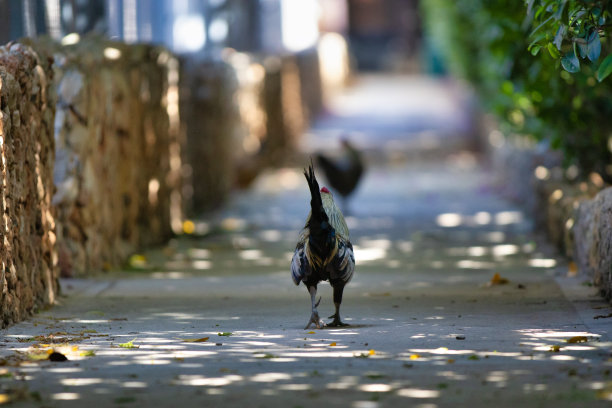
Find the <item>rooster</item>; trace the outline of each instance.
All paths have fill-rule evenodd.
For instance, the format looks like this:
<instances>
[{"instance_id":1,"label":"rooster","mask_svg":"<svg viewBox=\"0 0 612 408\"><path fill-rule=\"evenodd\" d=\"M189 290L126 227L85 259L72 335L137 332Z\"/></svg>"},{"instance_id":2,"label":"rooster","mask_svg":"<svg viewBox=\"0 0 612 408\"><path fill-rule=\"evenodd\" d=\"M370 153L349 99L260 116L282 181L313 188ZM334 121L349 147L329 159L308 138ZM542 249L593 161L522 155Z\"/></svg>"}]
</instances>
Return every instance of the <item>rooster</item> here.
<instances>
[{"instance_id":1,"label":"rooster","mask_svg":"<svg viewBox=\"0 0 612 408\"><path fill-rule=\"evenodd\" d=\"M348 326L340 320L340 308L344 287L351 279L354 273L355 263L352 245L350 241L348 228L341 212L334 202L332 195L326 187L320 189L311 163L308 170L304 170L304 174L308 183L311 195L311 210L301 234L294 253L291 264L292 279L296 285L303 281L311 297L312 313L310 319L305 328L307 329L313 324L320 329L324 324L319 317L317 309L321 299L316 301L317 286L320 281L329 281L333 289L333 297L335 308L335 314L329 317L334 320L327 325L333 327Z\"/></svg>"},{"instance_id":2,"label":"rooster","mask_svg":"<svg viewBox=\"0 0 612 408\"><path fill-rule=\"evenodd\" d=\"M343 200L343 207L346 212L347 208L347 199L355 189L361 179L365 168L361 152L354 147L347 139L342 139L343 155L340 159L334 160L321 154L316 155L317 164L322 168L327 179L331 187L339 193Z\"/></svg>"}]
</instances>

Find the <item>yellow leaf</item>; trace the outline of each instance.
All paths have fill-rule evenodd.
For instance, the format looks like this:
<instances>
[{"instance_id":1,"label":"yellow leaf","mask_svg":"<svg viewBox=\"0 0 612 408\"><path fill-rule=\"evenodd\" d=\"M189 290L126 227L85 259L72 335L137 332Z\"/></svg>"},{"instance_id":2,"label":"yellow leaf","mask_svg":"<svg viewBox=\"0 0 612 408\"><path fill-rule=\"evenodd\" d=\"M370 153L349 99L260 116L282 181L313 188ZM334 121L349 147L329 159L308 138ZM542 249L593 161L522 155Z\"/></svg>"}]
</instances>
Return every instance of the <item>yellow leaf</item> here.
<instances>
[{"instance_id":1,"label":"yellow leaf","mask_svg":"<svg viewBox=\"0 0 612 408\"><path fill-rule=\"evenodd\" d=\"M413 354L411 355L410 356L410 360L414 360L420 358L421 356L417 354Z\"/></svg>"},{"instance_id":2,"label":"yellow leaf","mask_svg":"<svg viewBox=\"0 0 612 408\"><path fill-rule=\"evenodd\" d=\"M490 285L500 285L509 283L509 280L505 278L501 277L499 273L495 273L490 282Z\"/></svg>"},{"instance_id":3,"label":"yellow leaf","mask_svg":"<svg viewBox=\"0 0 612 408\"><path fill-rule=\"evenodd\" d=\"M332 342L331 344L330 342L330 346L332 346L332 347L337 345L337 343L336 342Z\"/></svg>"},{"instance_id":4,"label":"yellow leaf","mask_svg":"<svg viewBox=\"0 0 612 408\"><path fill-rule=\"evenodd\" d=\"M195 224L190 220L185 220L183 223L183 232L186 234L193 234L195 230Z\"/></svg>"},{"instance_id":5,"label":"yellow leaf","mask_svg":"<svg viewBox=\"0 0 612 408\"><path fill-rule=\"evenodd\" d=\"M313 331L309 331L309 332L306 333L308 334L314 334L317 332Z\"/></svg>"},{"instance_id":6,"label":"yellow leaf","mask_svg":"<svg viewBox=\"0 0 612 408\"><path fill-rule=\"evenodd\" d=\"M205 342L209 340L209 337L204 337L202 338L194 338L182 339L183 342Z\"/></svg>"},{"instance_id":7,"label":"yellow leaf","mask_svg":"<svg viewBox=\"0 0 612 408\"><path fill-rule=\"evenodd\" d=\"M79 347L75 345L76 346L74 346L70 349L74 352L78 351Z\"/></svg>"},{"instance_id":8,"label":"yellow leaf","mask_svg":"<svg viewBox=\"0 0 612 408\"><path fill-rule=\"evenodd\" d=\"M376 354L375 350L374 349L370 349L368 354L371 356Z\"/></svg>"},{"instance_id":9,"label":"yellow leaf","mask_svg":"<svg viewBox=\"0 0 612 408\"><path fill-rule=\"evenodd\" d=\"M585 336L575 336L568 339L567 340L568 343L575 343L588 342L588 338Z\"/></svg>"},{"instance_id":10,"label":"yellow leaf","mask_svg":"<svg viewBox=\"0 0 612 408\"><path fill-rule=\"evenodd\" d=\"M570 261L568 265L568 276L570 277L574 277L576 276L578 272L578 268L576 263L572 261Z\"/></svg>"},{"instance_id":11,"label":"yellow leaf","mask_svg":"<svg viewBox=\"0 0 612 408\"><path fill-rule=\"evenodd\" d=\"M551 352L559 352L561 348L559 345L552 345L549 350Z\"/></svg>"}]
</instances>

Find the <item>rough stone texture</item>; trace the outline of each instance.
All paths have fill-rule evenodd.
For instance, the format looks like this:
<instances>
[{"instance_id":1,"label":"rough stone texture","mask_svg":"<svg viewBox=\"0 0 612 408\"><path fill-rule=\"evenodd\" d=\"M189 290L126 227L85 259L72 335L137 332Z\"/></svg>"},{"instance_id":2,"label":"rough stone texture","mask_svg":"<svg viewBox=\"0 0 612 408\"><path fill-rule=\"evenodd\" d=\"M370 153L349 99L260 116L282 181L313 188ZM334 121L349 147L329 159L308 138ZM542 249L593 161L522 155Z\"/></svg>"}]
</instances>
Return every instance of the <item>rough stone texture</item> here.
<instances>
[{"instance_id":1,"label":"rough stone texture","mask_svg":"<svg viewBox=\"0 0 612 408\"><path fill-rule=\"evenodd\" d=\"M589 253L589 264L593 266L593 282L600 287L604 296L610 300L612 297L612 188L607 188L598 194L594 201L595 205L595 214L593 218L593 229L594 235L593 240L593 244Z\"/></svg>"},{"instance_id":2,"label":"rough stone texture","mask_svg":"<svg viewBox=\"0 0 612 408\"><path fill-rule=\"evenodd\" d=\"M557 153L548 153L539 146L529 143L523 138L508 138L493 126L490 120L489 124L485 126L489 149L498 178L504 194L514 200L523 204L533 215L537 229L545 233L547 237L562 253L575 262L578 272L599 287L604 297L612 300L612 188L606 186L601 178L595 174L590 174L586 181L569 181L566 173L560 166L560 158ZM534 173L537 166L542 166L545 170L539 179Z\"/></svg>"},{"instance_id":3,"label":"rough stone texture","mask_svg":"<svg viewBox=\"0 0 612 408\"><path fill-rule=\"evenodd\" d=\"M165 49L144 45L128 45L92 37L70 46L61 47L41 41L33 46L55 49L58 107L55 122L57 161L54 176L58 189L52 200L58 215L59 260L62 276L73 276L118 266L134 251L145 246L164 242L181 227L181 210L180 177L181 168L178 108L178 61Z\"/></svg>"},{"instance_id":4,"label":"rough stone texture","mask_svg":"<svg viewBox=\"0 0 612 408\"><path fill-rule=\"evenodd\" d=\"M208 210L218 207L226 197L232 187L235 171L234 150L238 143L237 133L240 127L240 116L235 97L238 89L238 82L234 69L224 61L218 60L197 61L190 59L181 60L181 86L180 99L181 111L186 133L186 147L185 159L190 169L185 196L190 213Z\"/></svg>"},{"instance_id":5,"label":"rough stone texture","mask_svg":"<svg viewBox=\"0 0 612 408\"><path fill-rule=\"evenodd\" d=\"M303 87L321 87L318 75L301 72L296 56L272 56L264 57L228 51L222 58L202 60L184 59L181 64L181 112L185 128L187 150L184 158L189 167L185 197L190 213L198 213L216 208L223 202L233 187L247 187L264 168L283 164L296 151L299 140L304 130L308 114L315 115L320 105L320 92L313 88L307 96L301 92ZM313 68L315 56L301 56L303 71Z\"/></svg>"},{"instance_id":6,"label":"rough stone texture","mask_svg":"<svg viewBox=\"0 0 612 408\"><path fill-rule=\"evenodd\" d=\"M1 323L2 327L14 322L21 320L40 307L54 302L58 292L55 224L51 200L54 191L53 176L54 154L53 121L55 106L55 96L52 85L53 77L50 59L40 57L30 48L22 44L10 44L0 48L0 210L0 274L0 291Z\"/></svg>"}]
</instances>

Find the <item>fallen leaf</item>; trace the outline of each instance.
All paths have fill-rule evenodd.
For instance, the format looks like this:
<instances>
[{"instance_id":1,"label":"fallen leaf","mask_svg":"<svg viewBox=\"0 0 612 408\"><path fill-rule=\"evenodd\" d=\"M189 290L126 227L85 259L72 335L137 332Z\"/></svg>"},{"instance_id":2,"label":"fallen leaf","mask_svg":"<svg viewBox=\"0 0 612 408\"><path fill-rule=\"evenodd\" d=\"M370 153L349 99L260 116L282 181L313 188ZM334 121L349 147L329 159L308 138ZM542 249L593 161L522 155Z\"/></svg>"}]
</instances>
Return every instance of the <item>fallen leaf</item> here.
<instances>
[{"instance_id":1,"label":"fallen leaf","mask_svg":"<svg viewBox=\"0 0 612 408\"><path fill-rule=\"evenodd\" d=\"M463 335L457 335L456 338L458 340L464 340L467 338Z\"/></svg>"},{"instance_id":2,"label":"fallen leaf","mask_svg":"<svg viewBox=\"0 0 612 408\"><path fill-rule=\"evenodd\" d=\"M80 354L80 356L85 357L91 357L95 356L95 351L91 350L85 350L87 351L82 351Z\"/></svg>"},{"instance_id":3,"label":"fallen leaf","mask_svg":"<svg viewBox=\"0 0 612 408\"><path fill-rule=\"evenodd\" d=\"M476 355L472 355L468 357L468 360L479 360L480 358Z\"/></svg>"},{"instance_id":4,"label":"fallen leaf","mask_svg":"<svg viewBox=\"0 0 612 408\"><path fill-rule=\"evenodd\" d=\"M578 270L577 264L575 262L571 261L570 261L568 265L568 277L573 277L577 276Z\"/></svg>"},{"instance_id":5,"label":"fallen leaf","mask_svg":"<svg viewBox=\"0 0 612 408\"><path fill-rule=\"evenodd\" d=\"M447 363L450 364L455 363L455 359L447 359Z\"/></svg>"},{"instance_id":6,"label":"fallen leaf","mask_svg":"<svg viewBox=\"0 0 612 408\"><path fill-rule=\"evenodd\" d=\"M575 343L588 342L588 338L585 336L575 336L566 340L568 344L569 343Z\"/></svg>"},{"instance_id":7,"label":"fallen leaf","mask_svg":"<svg viewBox=\"0 0 612 408\"><path fill-rule=\"evenodd\" d=\"M71 352L77 352L79 348L79 347L75 345L76 346L72 346L71 350L73 351Z\"/></svg>"},{"instance_id":8,"label":"fallen leaf","mask_svg":"<svg viewBox=\"0 0 612 408\"><path fill-rule=\"evenodd\" d=\"M316 332L314 331L311 331L307 332L307 334L316 334Z\"/></svg>"},{"instance_id":9,"label":"fallen leaf","mask_svg":"<svg viewBox=\"0 0 612 408\"><path fill-rule=\"evenodd\" d=\"M335 342L333 342L328 345L333 347L337 345L337 343Z\"/></svg>"},{"instance_id":10,"label":"fallen leaf","mask_svg":"<svg viewBox=\"0 0 612 408\"><path fill-rule=\"evenodd\" d=\"M133 343L135 339L125 343L120 343L119 342L118 347L123 348L139 348L139 346L138 345L134 345Z\"/></svg>"},{"instance_id":11,"label":"fallen leaf","mask_svg":"<svg viewBox=\"0 0 612 408\"><path fill-rule=\"evenodd\" d=\"M223 336L228 337L232 335L234 333L230 332L220 332L219 331L218 336Z\"/></svg>"},{"instance_id":12,"label":"fallen leaf","mask_svg":"<svg viewBox=\"0 0 612 408\"><path fill-rule=\"evenodd\" d=\"M612 313L610 313L606 315L598 315L593 318L595 319L608 318L612 317Z\"/></svg>"},{"instance_id":13,"label":"fallen leaf","mask_svg":"<svg viewBox=\"0 0 612 408\"><path fill-rule=\"evenodd\" d=\"M182 339L183 342L205 342L209 340L209 337L204 337L202 338L192 338Z\"/></svg>"},{"instance_id":14,"label":"fallen leaf","mask_svg":"<svg viewBox=\"0 0 612 408\"><path fill-rule=\"evenodd\" d=\"M560 352L561 347L558 345L551 345L549 351L552 352Z\"/></svg>"},{"instance_id":15,"label":"fallen leaf","mask_svg":"<svg viewBox=\"0 0 612 408\"><path fill-rule=\"evenodd\" d=\"M500 285L509 283L509 280L505 278L501 277L499 273L495 273L489 283L490 286L496 285Z\"/></svg>"},{"instance_id":16,"label":"fallen leaf","mask_svg":"<svg viewBox=\"0 0 612 408\"><path fill-rule=\"evenodd\" d=\"M375 350L374 349L370 349L368 353L368 355L369 355L371 356L376 354Z\"/></svg>"},{"instance_id":17,"label":"fallen leaf","mask_svg":"<svg viewBox=\"0 0 612 408\"><path fill-rule=\"evenodd\" d=\"M410 355L409 359L410 357L410 360L420 359L418 358L422 357L418 354L413 354L411 355Z\"/></svg>"}]
</instances>

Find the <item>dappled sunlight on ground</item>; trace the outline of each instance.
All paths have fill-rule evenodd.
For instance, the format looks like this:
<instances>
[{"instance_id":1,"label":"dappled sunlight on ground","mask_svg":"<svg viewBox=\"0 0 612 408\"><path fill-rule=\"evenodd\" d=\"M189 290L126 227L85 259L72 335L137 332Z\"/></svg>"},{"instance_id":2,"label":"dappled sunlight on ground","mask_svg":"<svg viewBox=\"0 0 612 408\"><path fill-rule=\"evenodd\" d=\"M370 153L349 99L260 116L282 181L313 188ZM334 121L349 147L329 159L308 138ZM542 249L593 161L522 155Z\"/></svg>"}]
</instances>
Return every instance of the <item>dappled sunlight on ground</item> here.
<instances>
[{"instance_id":1,"label":"dappled sunlight on ground","mask_svg":"<svg viewBox=\"0 0 612 408\"><path fill-rule=\"evenodd\" d=\"M530 220L513 206L495 197L486 187L488 178L475 170L463 170L449 183L443 170L407 168L401 177L384 169L371 169L362 189L375 191L375 196L359 191L351 203L352 214L348 219L357 262L356 275L345 290L341 316L351 327L302 331L310 313L310 300L305 288L292 285L288 269L296 241L308 210L308 198L298 169L287 169L258 181L260 187L233 202L226 210L209 220L193 220L192 232L170 242L166 247L134 255L125 271L90 281L67 280L62 283L68 297L60 298L60 304L4 331L0 349L0 395L37 406L39 399L55 406L172 405L185 398L199 405L238 407L251 400L262 406L340 406L361 407L403 406L434 407L482 404L532 406L605 406L612 397L612 344L603 334L588 328L577 316L552 277L567 274L568 267L532 237ZM324 281L319 287L321 317L333 313L332 290ZM605 315L610 307L593 298L593 314ZM68 361L49 361L51 350L66 356ZM434 190L422 177L441 187ZM412 171L426 176L410 177Z\"/></svg>"}]
</instances>

